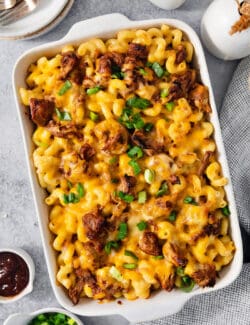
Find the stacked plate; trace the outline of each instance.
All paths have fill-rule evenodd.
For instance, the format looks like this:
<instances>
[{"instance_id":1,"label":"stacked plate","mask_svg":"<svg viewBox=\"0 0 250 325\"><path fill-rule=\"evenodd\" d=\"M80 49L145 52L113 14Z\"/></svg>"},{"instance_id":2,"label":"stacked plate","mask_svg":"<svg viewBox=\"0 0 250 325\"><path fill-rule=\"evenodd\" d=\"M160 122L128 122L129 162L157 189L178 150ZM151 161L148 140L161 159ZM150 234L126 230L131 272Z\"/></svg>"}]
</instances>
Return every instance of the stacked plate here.
<instances>
[{"instance_id":1,"label":"stacked plate","mask_svg":"<svg viewBox=\"0 0 250 325\"><path fill-rule=\"evenodd\" d=\"M75 0L44 0L39 2L37 8L29 15L9 25L5 26L0 26L0 39L14 40L23 39L33 38L38 36L47 32L53 28L58 24L65 18L72 6Z\"/></svg>"}]
</instances>

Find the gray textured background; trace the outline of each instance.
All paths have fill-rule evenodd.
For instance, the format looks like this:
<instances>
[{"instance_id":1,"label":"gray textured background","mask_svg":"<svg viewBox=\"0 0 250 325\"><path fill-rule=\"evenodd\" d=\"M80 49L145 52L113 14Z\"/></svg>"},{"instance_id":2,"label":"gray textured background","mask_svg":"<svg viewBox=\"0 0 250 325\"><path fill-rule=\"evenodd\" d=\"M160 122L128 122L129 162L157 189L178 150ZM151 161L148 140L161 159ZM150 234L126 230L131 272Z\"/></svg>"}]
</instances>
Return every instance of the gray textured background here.
<instances>
[{"instance_id":1,"label":"gray textured background","mask_svg":"<svg viewBox=\"0 0 250 325\"><path fill-rule=\"evenodd\" d=\"M24 156L24 151L12 93L11 76L13 66L16 60L24 51L40 44L58 39L65 35L69 29L75 22L99 15L115 12L120 12L135 20L167 17L180 19L188 23L199 33L200 21L204 11L212 0L189 0L179 9L172 11L166 11L159 9L146 0L76 0L74 6L65 20L55 29L49 33L34 40L22 41L0 41L0 193L0 247L21 247L28 251L33 257L36 265L36 275L33 292L18 302L6 305L0 305L0 325L8 315L17 312L27 312L46 307L58 305L52 292L45 264L38 227ZM227 86L230 81L237 62L224 62L213 57L206 52L208 66L218 109L220 108ZM127 321L117 316L112 317L92 318L83 318L86 325L105 325L110 324L115 325L126 325ZM193 324L198 325L194 316Z\"/></svg>"}]
</instances>

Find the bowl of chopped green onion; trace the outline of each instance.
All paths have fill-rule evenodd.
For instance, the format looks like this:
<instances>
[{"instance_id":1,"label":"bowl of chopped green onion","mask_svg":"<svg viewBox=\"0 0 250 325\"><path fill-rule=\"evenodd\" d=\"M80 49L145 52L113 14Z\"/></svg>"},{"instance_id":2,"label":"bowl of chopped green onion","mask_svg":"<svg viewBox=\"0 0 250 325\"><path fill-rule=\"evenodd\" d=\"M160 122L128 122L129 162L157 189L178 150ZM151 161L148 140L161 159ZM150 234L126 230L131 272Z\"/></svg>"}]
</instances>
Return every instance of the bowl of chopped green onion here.
<instances>
[{"instance_id":1,"label":"bowl of chopped green onion","mask_svg":"<svg viewBox=\"0 0 250 325\"><path fill-rule=\"evenodd\" d=\"M77 317L73 314L63 309L57 308L48 308L42 309L36 311L29 314L22 314L20 313L9 316L5 321L3 325L59 325L83 325L82 321Z\"/></svg>"}]
</instances>

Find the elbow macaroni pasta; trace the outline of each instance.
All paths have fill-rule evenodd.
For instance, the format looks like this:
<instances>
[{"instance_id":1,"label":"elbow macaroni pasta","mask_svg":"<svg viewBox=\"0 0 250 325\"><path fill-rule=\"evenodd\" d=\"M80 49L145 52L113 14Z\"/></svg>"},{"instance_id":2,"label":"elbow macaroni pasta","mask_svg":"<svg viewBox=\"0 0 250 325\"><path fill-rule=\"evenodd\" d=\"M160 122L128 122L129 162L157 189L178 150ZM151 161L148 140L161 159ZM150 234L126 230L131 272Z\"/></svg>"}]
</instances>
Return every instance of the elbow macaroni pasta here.
<instances>
[{"instance_id":1,"label":"elbow macaroni pasta","mask_svg":"<svg viewBox=\"0 0 250 325\"><path fill-rule=\"evenodd\" d=\"M56 132L48 125L38 125L33 134L34 149L33 159L40 184L48 193L45 203L50 206L49 229L54 235L53 247L58 253L57 263L58 267L57 281L69 291L71 297L79 287L78 298L85 297L102 300L116 299L123 296L127 299L148 298L153 290L161 288L169 291L176 286L188 290L196 283L201 286L214 285L216 272L232 260L235 248L229 234L228 205L223 186L227 184L217 157L212 125L207 117L208 113L195 103L202 96L196 91L197 79L192 83L188 75L192 68L193 47L180 30L164 25L159 28L151 28L147 30L126 30L118 32L117 37L108 40L94 39L84 42L77 48L69 45L52 58L42 57L29 67L26 88L19 89L23 105L29 106L32 98L53 100L56 108L68 114L68 120L63 118L55 111L51 119ZM68 53L76 53L80 64L62 78L63 56ZM91 234L94 230L84 221L87 214L92 213L92 223L96 220L95 209L100 209L104 222L98 233ZM158 238L154 248L160 247L160 253L148 253L142 247L142 243L149 247L150 243L143 241L142 236L151 233ZM128 189L122 185L125 176L134 178L137 182ZM135 50L146 49L147 57L142 59L140 52L135 55L130 54L132 43ZM76 68L83 76L83 81L75 82L72 75ZM128 104L134 98L142 100L146 107L140 108L140 104ZM70 87L64 93L59 94L66 80L70 80ZM136 146L141 156L131 156L128 151ZM78 269L92 272L90 277L79 276ZM143 173L150 169L151 179L147 180ZM114 55L119 56L126 63L119 64ZM121 224L126 225L126 231L121 236ZM87 146L92 153L82 154ZM96 65L99 59L99 71ZM83 86L88 82L91 86ZM105 60L106 67L101 60Z\"/></svg>"}]
</instances>

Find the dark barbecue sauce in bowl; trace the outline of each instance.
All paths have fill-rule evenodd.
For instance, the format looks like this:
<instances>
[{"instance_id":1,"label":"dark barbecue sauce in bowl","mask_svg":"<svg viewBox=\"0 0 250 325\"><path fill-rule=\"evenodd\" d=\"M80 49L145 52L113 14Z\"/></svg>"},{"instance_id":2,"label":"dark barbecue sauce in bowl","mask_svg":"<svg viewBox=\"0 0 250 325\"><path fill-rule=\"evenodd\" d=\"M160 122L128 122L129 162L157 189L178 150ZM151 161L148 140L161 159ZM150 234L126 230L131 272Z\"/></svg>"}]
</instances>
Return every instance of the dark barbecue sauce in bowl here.
<instances>
[{"instance_id":1,"label":"dark barbecue sauce in bowl","mask_svg":"<svg viewBox=\"0 0 250 325\"><path fill-rule=\"evenodd\" d=\"M18 295L22 291L27 287L29 280L29 271L27 263L25 262L23 258L16 254L11 252L0 252L0 296L6 297L10 297Z\"/></svg>"}]
</instances>

